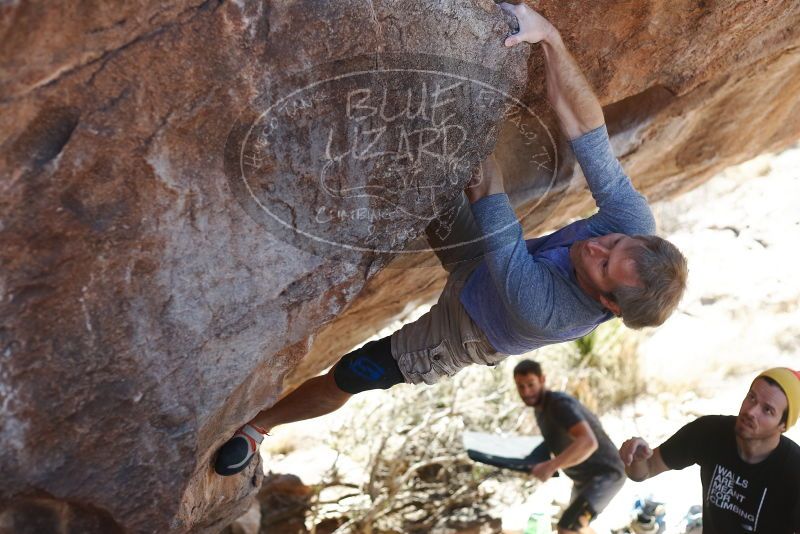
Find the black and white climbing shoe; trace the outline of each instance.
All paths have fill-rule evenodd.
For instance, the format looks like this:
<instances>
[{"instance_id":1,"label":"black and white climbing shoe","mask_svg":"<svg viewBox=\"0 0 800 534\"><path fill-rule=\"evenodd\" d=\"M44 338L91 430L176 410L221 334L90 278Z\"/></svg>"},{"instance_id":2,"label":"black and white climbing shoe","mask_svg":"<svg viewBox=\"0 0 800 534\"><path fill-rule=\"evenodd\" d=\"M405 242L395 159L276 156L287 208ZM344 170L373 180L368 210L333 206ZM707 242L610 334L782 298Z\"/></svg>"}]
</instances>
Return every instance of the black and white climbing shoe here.
<instances>
[{"instance_id":1,"label":"black and white climbing shoe","mask_svg":"<svg viewBox=\"0 0 800 534\"><path fill-rule=\"evenodd\" d=\"M259 445L263 441L266 431L251 424L246 424L237 430L232 438L222 445L218 452L214 467L216 473L223 476L229 476L237 473L243 470L247 466L258 451Z\"/></svg>"}]
</instances>

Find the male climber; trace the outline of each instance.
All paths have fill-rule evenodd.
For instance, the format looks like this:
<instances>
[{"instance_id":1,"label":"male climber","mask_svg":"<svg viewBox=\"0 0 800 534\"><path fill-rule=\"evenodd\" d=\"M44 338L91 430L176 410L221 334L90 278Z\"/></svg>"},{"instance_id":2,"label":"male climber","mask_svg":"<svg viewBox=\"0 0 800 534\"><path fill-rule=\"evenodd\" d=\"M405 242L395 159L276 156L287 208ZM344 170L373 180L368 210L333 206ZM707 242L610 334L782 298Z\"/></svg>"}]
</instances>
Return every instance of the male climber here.
<instances>
[{"instance_id":1,"label":"male climber","mask_svg":"<svg viewBox=\"0 0 800 534\"><path fill-rule=\"evenodd\" d=\"M277 425L317 417L339 409L353 394L372 389L387 389L398 383L430 384L473 363L493 365L510 355L524 353L545 345L580 338L615 315L631 328L660 325L676 307L685 286L687 274L686 260L672 244L656 236L654 220L645 198L634 189L611 149L600 104L552 24L527 6L500 4L518 19L520 31L505 40L506 47L522 43L541 43L545 60L548 98L573 149L599 209L595 215L573 223L549 235L526 241L504 190L501 172L492 156L481 164L483 179L476 184L474 178L462 195L452 230L443 239L436 220L426 230L428 240L449 276L438 302L425 315L386 338L368 343L344 356L327 374L311 379L237 431L220 449L215 462L215 471L223 476L239 472L248 464L268 430Z\"/></svg>"}]
</instances>

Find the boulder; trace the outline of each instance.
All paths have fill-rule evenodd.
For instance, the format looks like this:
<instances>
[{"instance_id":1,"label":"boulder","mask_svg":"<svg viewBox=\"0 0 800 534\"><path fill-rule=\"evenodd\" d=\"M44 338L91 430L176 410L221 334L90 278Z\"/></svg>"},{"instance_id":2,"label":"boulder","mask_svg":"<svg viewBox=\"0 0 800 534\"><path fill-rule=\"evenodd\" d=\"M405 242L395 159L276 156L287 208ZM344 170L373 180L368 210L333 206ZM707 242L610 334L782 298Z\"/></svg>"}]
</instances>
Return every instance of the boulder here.
<instances>
[{"instance_id":1,"label":"boulder","mask_svg":"<svg viewBox=\"0 0 800 534\"><path fill-rule=\"evenodd\" d=\"M525 231L531 236L587 213L593 205L544 98L542 61L537 46L502 47L510 21L490 0L205 1L45 2L41 0L0 5L0 402L0 532L80 531L85 532L217 532L248 509L262 479L258 461L237 477L221 478L209 469L215 450L245 421L393 320L436 295L445 278L421 236L430 219L450 220L448 206L495 144ZM799 5L767 0L756 7L736 2L562 3L544 0L537 4L559 29L604 104L613 144L636 184L653 200L665 199L690 189L726 166L790 144L800 136Z\"/></svg>"}]
</instances>

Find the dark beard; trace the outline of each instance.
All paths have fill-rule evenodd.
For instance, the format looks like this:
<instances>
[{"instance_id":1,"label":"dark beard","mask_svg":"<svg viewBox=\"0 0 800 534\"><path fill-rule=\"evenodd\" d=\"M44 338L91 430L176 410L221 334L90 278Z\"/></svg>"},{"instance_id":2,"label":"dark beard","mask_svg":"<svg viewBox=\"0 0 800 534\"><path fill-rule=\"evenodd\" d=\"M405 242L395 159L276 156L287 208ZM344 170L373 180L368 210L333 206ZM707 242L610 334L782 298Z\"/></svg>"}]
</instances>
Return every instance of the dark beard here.
<instances>
[{"instance_id":1,"label":"dark beard","mask_svg":"<svg viewBox=\"0 0 800 534\"><path fill-rule=\"evenodd\" d=\"M527 406L533 407L535 408L541 406L544 396L545 391L543 388L534 399L532 399L530 403L526 400L524 401Z\"/></svg>"}]
</instances>

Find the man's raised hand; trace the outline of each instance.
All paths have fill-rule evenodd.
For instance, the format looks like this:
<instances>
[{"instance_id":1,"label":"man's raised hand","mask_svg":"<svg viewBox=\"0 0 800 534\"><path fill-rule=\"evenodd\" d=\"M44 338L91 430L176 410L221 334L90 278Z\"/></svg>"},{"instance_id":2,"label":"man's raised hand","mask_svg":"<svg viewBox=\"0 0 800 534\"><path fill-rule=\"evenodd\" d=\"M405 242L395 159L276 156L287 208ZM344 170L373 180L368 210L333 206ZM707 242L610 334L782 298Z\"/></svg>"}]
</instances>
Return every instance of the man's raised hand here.
<instances>
[{"instance_id":1,"label":"man's raised hand","mask_svg":"<svg viewBox=\"0 0 800 534\"><path fill-rule=\"evenodd\" d=\"M474 172L471 179L465 189L468 200L471 204L476 202L483 197L504 192L503 177L502 172L493 154L490 154L479 166Z\"/></svg>"},{"instance_id":2,"label":"man's raised hand","mask_svg":"<svg viewBox=\"0 0 800 534\"><path fill-rule=\"evenodd\" d=\"M652 457L653 452L646 441L639 437L634 437L624 442L619 451L620 457L626 466L630 466L635 461L645 461Z\"/></svg>"},{"instance_id":3,"label":"man's raised hand","mask_svg":"<svg viewBox=\"0 0 800 534\"><path fill-rule=\"evenodd\" d=\"M502 9L516 17L519 25L519 31L505 40L505 46L510 47L522 42L535 43L546 40L557 31L553 25L541 15L523 3L516 5L504 2L499 5Z\"/></svg>"}]
</instances>

